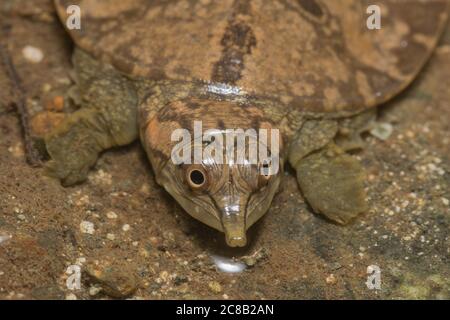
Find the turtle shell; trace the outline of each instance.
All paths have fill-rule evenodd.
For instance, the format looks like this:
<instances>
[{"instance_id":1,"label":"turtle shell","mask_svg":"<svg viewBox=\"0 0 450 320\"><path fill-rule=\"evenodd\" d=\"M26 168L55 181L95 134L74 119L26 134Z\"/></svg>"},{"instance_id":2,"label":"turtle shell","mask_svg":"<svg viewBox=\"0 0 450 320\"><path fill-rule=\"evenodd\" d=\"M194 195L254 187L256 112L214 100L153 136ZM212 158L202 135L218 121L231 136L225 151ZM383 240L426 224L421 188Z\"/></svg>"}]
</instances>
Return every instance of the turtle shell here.
<instances>
[{"instance_id":1,"label":"turtle shell","mask_svg":"<svg viewBox=\"0 0 450 320\"><path fill-rule=\"evenodd\" d=\"M81 29L68 30L77 45L101 60L111 63L120 71L132 76L140 76L156 80L166 79L192 81L199 80L230 84L252 94L277 98L285 105L310 112L327 113L355 113L384 102L398 93L413 80L432 52L445 25L448 13L447 0L376 0L381 16L381 29L370 29L367 24L371 14L367 11L373 0L250 0L154 0L55 0L57 11L63 23L68 19L67 6L75 4L81 8Z\"/></svg>"}]
</instances>

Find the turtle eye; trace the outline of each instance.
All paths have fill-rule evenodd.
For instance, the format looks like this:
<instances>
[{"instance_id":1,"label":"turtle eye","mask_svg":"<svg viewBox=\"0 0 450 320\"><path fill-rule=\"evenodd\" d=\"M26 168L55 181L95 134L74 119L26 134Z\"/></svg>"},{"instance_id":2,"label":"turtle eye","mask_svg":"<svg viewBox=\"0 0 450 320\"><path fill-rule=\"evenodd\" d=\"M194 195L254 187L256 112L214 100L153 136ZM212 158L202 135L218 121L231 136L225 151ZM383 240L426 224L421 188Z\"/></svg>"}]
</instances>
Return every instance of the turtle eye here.
<instances>
[{"instance_id":1,"label":"turtle eye","mask_svg":"<svg viewBox=\"0 0 450 320\"><path fill-rule=\"evenodd\" d=\"M208 186L208 180L206 171L200 166L192 166L186 170L186 180L189 186L192 190L205 190Z\"/></svg>"},{"instance_id":2,"label":"turtle eye","mask_svg":"<svg viewBox=\"0 0 450 320\"><path fill-rule=\"evenodd\" d=\"M265 163L262 164L261 167L258 178L258 187L261 188L268 184L269 180L270 180L270 176L269 172L270 172L269 164L265 162Z\"/></svg>"}]
</instances>

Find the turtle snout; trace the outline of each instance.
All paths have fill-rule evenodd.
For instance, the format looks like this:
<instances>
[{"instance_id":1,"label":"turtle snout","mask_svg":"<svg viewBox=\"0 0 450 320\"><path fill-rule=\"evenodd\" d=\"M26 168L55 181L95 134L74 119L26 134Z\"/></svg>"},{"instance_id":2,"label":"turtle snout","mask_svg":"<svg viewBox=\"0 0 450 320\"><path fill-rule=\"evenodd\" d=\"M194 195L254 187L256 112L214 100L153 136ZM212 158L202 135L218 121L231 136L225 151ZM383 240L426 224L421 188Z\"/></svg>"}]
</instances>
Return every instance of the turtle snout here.
<instances>
[{"instance_id":1,"label":"turtle snout","mask_svg":"<svg viewBox=\"0 0 450 320\"><path fill-rule=\"evenodd\" d=\"M245 213L240 211L232 211L224 210L222 217L222 223L226 238L226 243L231 247L243 247L247 244L246 229L246 224Z\"/></svg>"}]
</instances>

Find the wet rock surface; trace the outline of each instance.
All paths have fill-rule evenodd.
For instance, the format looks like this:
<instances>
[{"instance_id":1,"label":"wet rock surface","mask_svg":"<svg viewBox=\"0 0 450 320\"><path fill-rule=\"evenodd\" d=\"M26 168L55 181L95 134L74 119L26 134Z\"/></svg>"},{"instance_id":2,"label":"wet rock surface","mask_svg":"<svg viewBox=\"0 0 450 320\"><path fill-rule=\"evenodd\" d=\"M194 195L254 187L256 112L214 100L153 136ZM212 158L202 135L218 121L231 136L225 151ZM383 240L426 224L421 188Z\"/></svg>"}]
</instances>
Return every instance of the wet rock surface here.
<instances>
[{"instance_id":1,"label":"wet rock surface","mask_svg":"<svg viewBox=\"0 0 450 320\"><path fill-rule=\"evenodd\" d=\"M450 144L449 115L450 33L447 33L427 68L409 90L380 109L380 122L390 124L394 130L384 142L371 135L363 137L367 148L356 154L368 172L367 188L371 210L348 227L337 226L312 213L300 194L293 172L289 170L268 214L250 230L249 247L238 250L227 248L222 235L189 217L154 180L153 174L139 143L104 153L85 184L63 189L57 181L45 176L42 168L32 168L26 164L18 116L13 106L9 80L0 66L0 230L0 299L102 299L106 298L157 299L241 299L319 299L328 298L351 299L425 299L450 299L450 192ZM24 10L20 1L4 1L0 6L0 17L10 30L10 36L5 41L26 90L28 107L31 115L47 110L47 103L70 88L70 42L55 18L51 6ZM241 273L226 273L215 265L212 255L235 259L247 265ZM372 265L380 266L381 274L381 290L371 290L366 286L367 268ZM81 274L80 288L67 288L68 267L80 266ZM41 62L30 62L22 53L25 46L39 47L43 54Z\"/></svg>"}]
</instances>

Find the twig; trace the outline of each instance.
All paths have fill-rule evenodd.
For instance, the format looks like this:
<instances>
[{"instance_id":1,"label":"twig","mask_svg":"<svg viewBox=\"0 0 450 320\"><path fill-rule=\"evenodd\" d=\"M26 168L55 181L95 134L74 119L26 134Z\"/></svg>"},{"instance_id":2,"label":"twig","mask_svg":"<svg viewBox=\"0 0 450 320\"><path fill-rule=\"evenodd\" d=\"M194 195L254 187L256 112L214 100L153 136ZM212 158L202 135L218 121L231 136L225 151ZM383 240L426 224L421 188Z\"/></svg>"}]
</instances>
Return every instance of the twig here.
<instances>
[{"instance_id":1,"label":"twig","mask_svg":"<svg viewBox=\"0 0 450 320\"><path fill-rule=\"evenodd\" d=\"M0 43L0 56L1 60L5 67L6 72L12 83L14 92L15 99L15 103L17 107L20 118L23 134L26 157L27 161L31 166L36 167L42 166L42 162L41 158L32 141L30 128L29 123L29 117L28 110L26 106L26 97L25 90L7 49Z\"/></svg>"}]
</instances>

